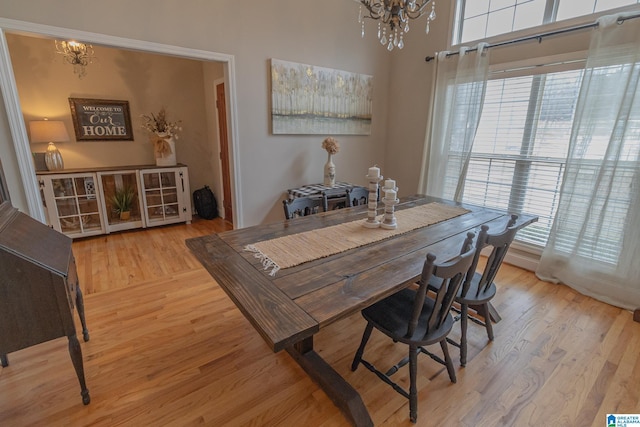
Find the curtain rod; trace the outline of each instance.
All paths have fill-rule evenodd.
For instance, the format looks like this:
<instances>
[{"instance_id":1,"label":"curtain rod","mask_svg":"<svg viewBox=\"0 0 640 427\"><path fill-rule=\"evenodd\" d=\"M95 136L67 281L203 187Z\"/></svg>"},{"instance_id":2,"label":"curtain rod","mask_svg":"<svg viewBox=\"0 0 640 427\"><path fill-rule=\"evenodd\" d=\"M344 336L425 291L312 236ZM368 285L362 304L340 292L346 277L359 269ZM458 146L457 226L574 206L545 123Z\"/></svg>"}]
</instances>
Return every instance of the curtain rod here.
<instances>
[{"instance_id":1,"label":"curtain rod","mask_svg":"<svg viewBox=\"0 0 640 427\"><path fill-rule=\"evenodd\" d=\"M595 28L599 26L598 22L592 22L594 23L585 24L547 32L538 34L491 44L486 47L491 48L533 40L537 40L541 43L543 37L553 36L571 32L586 29ZM621 24L627 20L638 18L640 17L640 13L624 17L619 17L616 23ZM431 61L436 58L433 56L427 56L425 59L426 63ZM459 55L459 52L451 52L446 55L447 57L452 56ZM469 48L467 52L477 51L477 48Z\"/></svg>"}]
</instances>

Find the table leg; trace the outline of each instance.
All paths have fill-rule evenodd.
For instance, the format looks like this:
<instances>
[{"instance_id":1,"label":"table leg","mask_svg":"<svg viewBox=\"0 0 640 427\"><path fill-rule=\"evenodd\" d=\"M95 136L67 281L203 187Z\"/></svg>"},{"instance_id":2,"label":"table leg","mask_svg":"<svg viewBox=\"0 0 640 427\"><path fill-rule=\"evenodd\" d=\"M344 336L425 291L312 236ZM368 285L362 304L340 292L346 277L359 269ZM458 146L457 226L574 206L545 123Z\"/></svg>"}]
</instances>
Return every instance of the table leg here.
<instances>
[{"instance_id":1,"label":"table leg","mask_svg":"<svg viewBox=\"0 0 640 427\"><path fill-rule=\"evenodd\" d=\"M288 347L287 351L293 358L305 371L325 392L334 403L338 407L354 426L373 426L373 423L365 406L358 392L325 361L313 350L313 336L297 343L292 347Z\"/></svg>"},{"instance_id":2,"label":"table leg","mask_svg":"<svg viewBox=\"0 0 640 427\"><path fill-rule=\"evenodd\" d=\"M90 397L89 392L86 386L84 371L83 365L82 354L79 342L76 335L74 334L68 337L68 345L70 356L80 384L82 400L84 405L88 405L90 402Z\"/></svg>"},{"instance_id":3,"label":"table leg","mask_svg":"<svg viewBox=\"0 0 640 427\"><path fill-rule=\"evenodd\" d=\"M83 295L79 285L79 283L76 287L76 305L79 317L81 322L83 334L83 338L86 343L90 338L86 323L85 316L84 304Z\"/></svg>"}]
</instances>

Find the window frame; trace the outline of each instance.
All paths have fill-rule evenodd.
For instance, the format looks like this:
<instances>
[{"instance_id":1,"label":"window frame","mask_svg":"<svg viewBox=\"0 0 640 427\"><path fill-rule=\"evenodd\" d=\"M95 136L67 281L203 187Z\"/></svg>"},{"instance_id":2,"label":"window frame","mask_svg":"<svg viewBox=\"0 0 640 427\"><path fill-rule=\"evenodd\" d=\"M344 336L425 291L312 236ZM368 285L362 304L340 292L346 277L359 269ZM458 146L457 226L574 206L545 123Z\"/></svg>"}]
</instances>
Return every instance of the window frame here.
<instances>
[{"instance_id":1,"label":"window frame","mask_svg":"<svg viewBox=\"0 0 640 427\"><path fill-rule=\"evenodd\" d=\"M528 110L535 107L535 98L542 96L546 88L546 83L542 83L549 74L579 70L583 68L587 52L583 51L547 57L544 62L540 58L530 59L492 67L489 76L489 80L501 80L526 76L532 77L531 89ZM513 175L510 182L525 182L530 178L528 173L535 163L557 163L560 167L559 172L563 173L568 159L564 158L531 156L525 152L530 149L532 141L527 132L533 127L526 125L519 145L520 155L493 155L486 153L470 153L471 160L490 161L513 161ZM516 239L513 245L515 250L516 264L526 268L536 268L537 260L545 247L527 240ZM508 210L519 211L523 207L519 204L525 200L524 193L518 195L512 191L509 194ZM604 257L597 262L610 263L610 259ZM463 195L463 203L477 203L472 200L465 200ZM557 185L555 195L559 194L561 186ZM526 113L527 121L535 116ZM472 182L475 177L471 177ZM469 179L468 175L465 180Z\"/></svg>"},{"instance_id":2,"label":"window frame","mask_svg":"<svg viewBox=\"0 0 640 427\"><path fill-rule=\"evenodd\" d=\"M513 39L530 36L543 32L553 31L573 26L577 26L595 22L599 17L627 11L640 11L640 4L624 6L586 15L580 16L559 21L555 20L558 10L559 0L546 0L545 14L541 25L478 39L470 40L463 42L460 41L463 29L462 23L464 14L464 8L466 1L475 1L473 0L455 0L453 6L453 16L450 37L451 42L450 47L453 49L458 48L462 45L474 45L481 41L492 43L498 43Z\"/></svg>"}]
</instances>

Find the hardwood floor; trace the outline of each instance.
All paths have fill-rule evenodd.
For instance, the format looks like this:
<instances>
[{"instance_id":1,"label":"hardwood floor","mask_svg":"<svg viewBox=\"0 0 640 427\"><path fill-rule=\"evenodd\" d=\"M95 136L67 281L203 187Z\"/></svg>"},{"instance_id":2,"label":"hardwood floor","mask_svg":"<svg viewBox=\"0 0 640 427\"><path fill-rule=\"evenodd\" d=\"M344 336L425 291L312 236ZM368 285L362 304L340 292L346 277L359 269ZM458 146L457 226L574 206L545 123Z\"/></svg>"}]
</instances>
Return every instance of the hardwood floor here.
<instances>
[{"instance_id":1,"label":"hardwood floor","mask_svg":"<svg viewBox=\"0 0 640 427\"><path fill-rule=\"evenodd\" d=\"M0 369L0 426L91 426L226 425L341 426L347 424L340 412L284 351L274 355L240 312L189 252L183 243L186 238L225 229L222 220L199 221L189 224L113 234L74 242L80 282L85 292L86 316L92 340L81 343L87 382L92 400L89 406L82 406L79 385L63 338L9 354L9 367ZM445 368L422 355L419 359L419 426L602 426L607 413L640 413L640 323L632 321L632 314L581 295L567 287L541 282L531 273L505 264L496 279L500 289L494 303L504 320L495 325L496 340L488 345L484 330L473 324L469 326L469 359L466 368L457 367L458 383L450 384ZM359 314L321 330L314 345L322 356L360 392L376 426L408 425L408 402L363 367L351 373L350 364L364 328L364 322ZM403 357L405 348L374 331L364 356L383 369ZM405 368L396 375L405 386L409 375ZM457 363L457 349L451 350Z\"/></svg>"}]
</instances>

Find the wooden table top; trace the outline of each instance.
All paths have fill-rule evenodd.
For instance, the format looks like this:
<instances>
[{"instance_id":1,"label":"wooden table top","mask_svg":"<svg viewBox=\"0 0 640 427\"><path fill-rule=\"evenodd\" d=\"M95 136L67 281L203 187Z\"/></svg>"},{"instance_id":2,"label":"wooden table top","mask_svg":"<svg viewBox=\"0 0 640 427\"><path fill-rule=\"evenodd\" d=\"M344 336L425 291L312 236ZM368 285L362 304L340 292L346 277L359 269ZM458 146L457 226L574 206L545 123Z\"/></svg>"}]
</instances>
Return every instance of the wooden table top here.
<instances>
[{"instance_id":1,"label":"wooden table top","mask_svg":"<svg viewBox=\"0 0 640 427\"><path fill-rule=\"evenodd\" d=\"M463 205L470 213L378 242L281 270L274 277L264 270L260 260L244 248L249 244L360 219L366 221L367 205L297 218L292 220L234 230L187 240L186 244L275 352L279 351L315 334L320 328L353 314L412 283L419 277L427 252L435 253L438 260L446 260L458 254L468 231L478 232L482 224L489 225L490 231L503 229L510 217L506 212L468 205ZM442 203L455 204L439 199L422 196L412 196L401 201L396 210L404 209L436 201ZM538 217L521 214L517 223L521 228L536 221Z\"/></svg>"}]
</instances>

